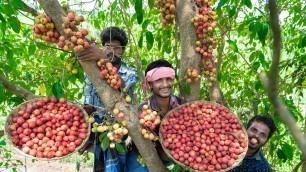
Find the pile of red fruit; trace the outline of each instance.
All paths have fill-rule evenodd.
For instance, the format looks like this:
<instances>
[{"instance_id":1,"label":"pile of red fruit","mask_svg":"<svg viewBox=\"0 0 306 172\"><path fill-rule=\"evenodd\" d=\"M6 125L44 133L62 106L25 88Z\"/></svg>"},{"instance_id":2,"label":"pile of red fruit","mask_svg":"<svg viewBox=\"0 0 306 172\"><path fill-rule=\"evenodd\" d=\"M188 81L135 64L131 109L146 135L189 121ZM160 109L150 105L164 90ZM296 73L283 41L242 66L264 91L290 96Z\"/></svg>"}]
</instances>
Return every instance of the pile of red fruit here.
<instances>
[{"instance_id":1,"label":"pile of red fruit","mask_svg":"<svg viewBox=\"0 0 306 172\"><path fill-rule=\"evenodd\" d=\"M62 157L72 153L88 138L89 129L89 125L86 123L84 111L78 107L69 103L63 98L58 100L55 98L38 98L22 104L15 110L11 114L7 119L6 124L6 130L8 139L19 149L25 153L34 157L50 159Z\"/></svg>"},{"instance_id":2,"label":"pile of red fruit","mask_svg":"<svg viewBox=\"0 0 306 172\"><path fill-rule=\"evenodd\" d=\"M146 138L154 141L158 140L158 138L154 132L159 125L161 121L159 114L155 111L151 110L148 105L144 105L142 108L142 112L138 115L139 121L140 124L142 128L141 133L143 134L144 138Z\"/></svg>"},{"instance_id":3,"label":"pile of red fruit","mask_svg":"<svg viewBox=\"0 0 306 172\"><path fill-rule=\"evenodd\" d=\"M212 10L211 5L213 4L211 0L197 0L196 3L197 4L199 8L198 12L192 20L196 29L197 38L196 47L195 51L201 54L201 57L203 61L203 65L204 67L203 72L209 81L209 86L211 86L213 81L215 80L216 73L216 69L214 67L214 62L215 58L212 53L214 49L216 49L218 40L212 36L215 28L217 24L215 20L216 20L216 13Z\"/></svg>"},{"instance_id":4,"label":"pile of red fruit","mask_svg":"<svg viewBox=\"0 0 306 172\"><path fill-rule=\"evenodd\" d=\"M101 60L97 62L97 64L100 68L101 72L101 76L100 74L101 79L106 80L107 82L113 89L118 90L121 86L122 82L119 75L117 73L117 68L113 66L111 62L107 62L106 60L102 59Z\"/></svg>"},{"instance_id":5,"label":"pile of red fruit","mask_svg":"<svg viewBox=\"0 0 306 172\"><path fill-rule=\"evenodd\" d=\"M163 28L164 28L168 25L169 25L173 24L175 17L175 4L174 0L155 0L155 5L161 14L161 19Z\"/></svg>"},{"instance_id":6,"label":"pile of red fruit","mask_svg":"<svg viewBox=\"0 0 306 172\"><path fill-rule=\"evenodd\" d=\"M178 107L169 112L162 121L160 128L160 141L166 153L179 164L183 165L194 170L203 171L218 171L229 170L238 164L246 154L248 141L247 134L237 117L230 112L230 110L216 103L200 102L193 102Z\"/></svg>"}]
</instances>

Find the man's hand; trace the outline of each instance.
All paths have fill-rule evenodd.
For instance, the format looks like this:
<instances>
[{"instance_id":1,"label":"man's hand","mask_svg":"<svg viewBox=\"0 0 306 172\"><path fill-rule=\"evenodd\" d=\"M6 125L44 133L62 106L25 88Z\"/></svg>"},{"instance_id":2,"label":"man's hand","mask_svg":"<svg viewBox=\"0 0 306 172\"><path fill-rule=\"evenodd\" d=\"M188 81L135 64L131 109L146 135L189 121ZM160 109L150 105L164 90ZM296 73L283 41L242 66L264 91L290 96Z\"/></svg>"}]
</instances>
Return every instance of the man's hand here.
<instances>
[{"instance_id":1,"label":"man's hand","mask_svg":"<svg viewBox=\"0 0 306 172\"><path fill-rule=\"evenodd\" d=\"M89 60L99 61L101 59L106 59L107 57L107 52L102 50L103 49L100 49L97 45L93 44L88 47L90 48L84 49L84 50L77 53L76 54L78 58L78 60L83 61L91 61Z\"/></svg>"}]
</instances>

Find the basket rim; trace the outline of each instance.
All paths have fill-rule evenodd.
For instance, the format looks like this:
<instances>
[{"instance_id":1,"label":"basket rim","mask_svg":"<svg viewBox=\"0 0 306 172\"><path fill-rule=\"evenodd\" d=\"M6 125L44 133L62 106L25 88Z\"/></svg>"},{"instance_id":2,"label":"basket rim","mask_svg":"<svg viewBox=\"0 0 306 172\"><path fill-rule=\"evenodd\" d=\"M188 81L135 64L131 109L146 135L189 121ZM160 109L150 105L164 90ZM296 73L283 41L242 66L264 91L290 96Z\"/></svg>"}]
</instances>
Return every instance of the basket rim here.
<instances>
[{"instance_id":1,"label":"basket rim","mask_svg":"<svg viewBox=\"0 0 306 172\"><path fill-rule=\"evenodd\" d=\"M33 103L43 99L46 97L38 97L40 98L35 98L25 101L14 108L9 114L6 118L5 122L5 126L4 131L6 142L10 144L17 153L19 153L24 156L28 157L32 159L47 161L51 161L58 160L66 158L70 156L81 149L85 144L88 140L91 132L91 125L87 120L86 123L88 125L87 132L87 136L86 137L78 147L76 147L74 151L67 154L67 155L59 157L49 158L45 158L35 157L25 153L18 147L12 143L11 138L11 133L9 129L9 125L10 125L12 121L11 121L13 117L18 116L20 116L17 114L16 116L17 111L18 111L25 108L25 106L29 103ZM81 107L78 105L71 102L66 99L66 104L75 106L82 111L84 115L83 117L84 119L88 116L89 116L85 110Z\"/></svg>"},{"instance_id":2,"label":"basket rim","mask_svg":"<svg viewBox=\"0 0 306 172\"><path fill-rule=\"evenodd\" d=\"M248 141L248 137L247 132L245 128L240 120L236 114L232 112L229 108L222 105L216 102L212 101L208 101L196 100L197 101L193 101L187 102L176 107L167 112L164 116L159 127L159 140L162 147L167 156L173 161L183 167L187 169L191 170L195 172L202 172L197 170L196 170L184 164L173 158L173 157L170 153L169 149L165 148L163 144L164 139L163 138L161 133L160 132L163 127L162 126L163 121L166 120L168 121L169 117L169 114L179 110L180 108L188 106L191 104L196 103L202 102L205 105L216 105L217 107L221 106L225 109L228 109L230 114L231 114L237 118L239 123L242 127L242 130L245 135L245 140ZM235 161L235 162L232 166L225 169L220 170L220 172L225 172L230 170L238 166L243 160L247 152L248 148L248 143L246 143L246 148L245 146L244 150L238 157Z\"/></svg>"}]
</instances>

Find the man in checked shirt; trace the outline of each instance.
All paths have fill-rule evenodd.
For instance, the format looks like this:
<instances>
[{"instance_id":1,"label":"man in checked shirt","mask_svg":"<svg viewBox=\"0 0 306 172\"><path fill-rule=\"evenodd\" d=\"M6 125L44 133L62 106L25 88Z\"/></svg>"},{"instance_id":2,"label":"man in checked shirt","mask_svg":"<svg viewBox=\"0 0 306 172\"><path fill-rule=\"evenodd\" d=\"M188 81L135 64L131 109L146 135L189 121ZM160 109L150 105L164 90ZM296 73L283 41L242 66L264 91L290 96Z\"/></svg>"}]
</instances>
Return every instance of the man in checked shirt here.
<instances>
[{"instance_id":1,"label":"man in checked shirt","mask_svg":"<svg viewBox=\"0 0 306 172\"><path fill-rule=\"evenodd\" d=\"M129 67L123 62L121 58L123 54L128 41L125 31L117 27L109 27L102 31L101 36L102 45L104 46L104 49L102 50L95 45L91 45L89 48L82 51L77 54L79 60L85 61L90 60L98 61L101 59L107 59L111 60L112 64L118 69L118 75L122 78L123 88L127 90L129 95L132 97L133 88L137 80L137 74L135 69ZM125 162L126 154L121 154L115 149L107 148L106 152L101 149L101 144L97 138L98 136L91 132L91 136L89 140L85 145L79 152L82 154L90 145L95 144L94 148L94 172L119 172L124 171ZM105 107L98 94L92 84L89 80L87 75L85 75L84 102L85 107L84 108L88 114L92 114L95 111L100 110L94 107L104 108ZM94 116L96 123L101 123L105 114L104 112L100 112Z\"/></svg>"}]
</instances>

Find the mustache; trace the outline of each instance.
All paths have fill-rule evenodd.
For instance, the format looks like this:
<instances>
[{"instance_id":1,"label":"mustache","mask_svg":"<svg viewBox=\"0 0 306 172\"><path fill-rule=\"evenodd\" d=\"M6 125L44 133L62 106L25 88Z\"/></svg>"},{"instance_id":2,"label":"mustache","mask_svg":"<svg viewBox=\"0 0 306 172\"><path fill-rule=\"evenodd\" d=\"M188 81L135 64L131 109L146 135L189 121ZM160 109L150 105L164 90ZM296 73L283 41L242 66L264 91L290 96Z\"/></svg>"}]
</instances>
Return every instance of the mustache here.
<instances>
[{"instance_id":1,"label":"mustache","mask_svg":"<svg viewBox=\"0 0 306 172\"><path fill-rule=\"evenodd\" d=\"M168 85L170 86L163 86L159 88L159 90L164 89L166 88L171 89L173 85Z\"/></svg>"}]
</instances>

